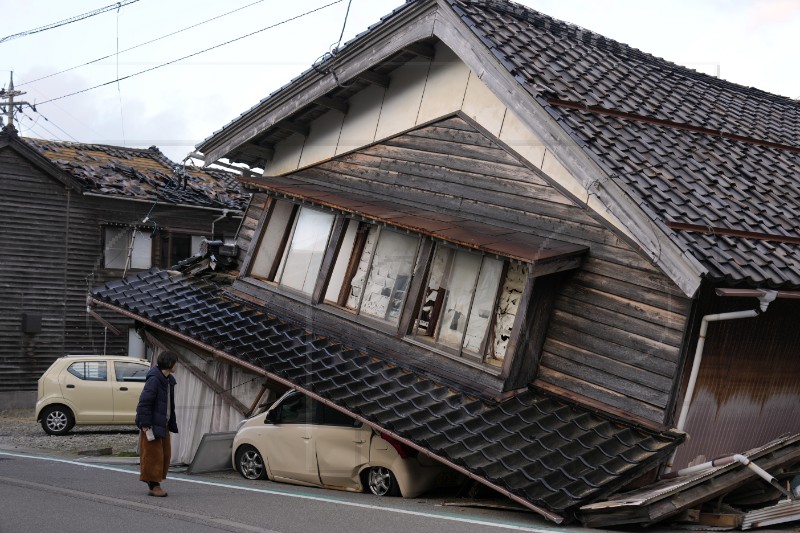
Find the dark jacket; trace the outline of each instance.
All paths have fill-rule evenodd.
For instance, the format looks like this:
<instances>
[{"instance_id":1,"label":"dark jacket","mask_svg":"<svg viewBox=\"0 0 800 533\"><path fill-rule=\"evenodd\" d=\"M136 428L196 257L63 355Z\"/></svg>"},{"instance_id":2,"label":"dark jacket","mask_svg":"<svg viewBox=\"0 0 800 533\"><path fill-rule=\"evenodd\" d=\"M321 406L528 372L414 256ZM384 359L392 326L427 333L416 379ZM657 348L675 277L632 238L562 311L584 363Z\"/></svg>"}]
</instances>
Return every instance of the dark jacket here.
<instances>
[{"instance_id":1,"label":"dark jacket","mask_svg":"<svg viewBox=\"0 0 800 533\"><path fill-rule=\"evenodd\" d=\"M158 367L154 367L147 373L145 383L137 406L135 423L137 427L152 427L155 437L166 438L168 428L170 432L177 433L178 429L176 421L174 395L175 379L171 374L167 379ZM167 413L167 398L169 394L170 414Z\"/></svg>"}]
</instances>

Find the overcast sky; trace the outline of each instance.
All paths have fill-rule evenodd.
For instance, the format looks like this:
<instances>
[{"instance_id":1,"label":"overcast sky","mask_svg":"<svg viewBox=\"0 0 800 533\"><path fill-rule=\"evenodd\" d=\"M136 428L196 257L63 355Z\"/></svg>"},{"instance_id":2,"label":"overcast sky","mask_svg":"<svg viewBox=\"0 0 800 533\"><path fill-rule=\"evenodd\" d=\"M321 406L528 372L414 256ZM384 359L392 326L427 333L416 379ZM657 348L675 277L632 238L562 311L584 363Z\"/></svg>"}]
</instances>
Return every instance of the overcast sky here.
<instances>
[{"instance_id":1,"label":"overcast sky","mask_svg":"<svg viewBox=\"0 0 800 533\"><path fill-rule=\"evenodd\" d=\"M269 29L263 29L323 6L336 0L228 0L224 2L201 0L139 0L124 7L60 27L0 42L0 87L7 87L11 69L17 89L28 92L20 99L41 103L35 112L27 109L17 125L23 136L137 147L157 146L172 159L180 162L195 145L304 71L338 41L348 4L346 0ZM800 49L800 0L521 0L522 4L666 59L740 84L795 98L800 97L800 77L797 54ZM0 38L32 30L110 5L111 0L0 0L3 21ZM343 43L402 4L403 0L352 0ZM251 36L140 75L133 75L254 32ZM212 21L124 53L115 53L207 20ZM111 57L38 81L33 80L107 56ZM57 98L101 84L108 85L64 98ZM126 76L132 77L116 83L108 83Z\"/></svg>"}]
</instances>

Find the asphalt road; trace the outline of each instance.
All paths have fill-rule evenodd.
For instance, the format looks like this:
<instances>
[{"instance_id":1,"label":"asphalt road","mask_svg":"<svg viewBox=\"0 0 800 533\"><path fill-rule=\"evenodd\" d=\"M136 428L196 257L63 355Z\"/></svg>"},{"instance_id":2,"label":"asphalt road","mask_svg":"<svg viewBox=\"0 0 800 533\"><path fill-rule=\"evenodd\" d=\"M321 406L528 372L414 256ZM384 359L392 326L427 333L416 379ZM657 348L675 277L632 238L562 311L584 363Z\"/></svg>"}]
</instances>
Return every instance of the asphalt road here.
<instances>
[{"instance_id":1,"label":"asphalt road","mask_svg":"<svg viewBox=\"0 0 800 533\"><path fill-rule=\"evenodd\" d=\"M65 533L93 531L123 532L162 531L173 533L204 533L213 531L303 533L390 533L394 532L487 533L510 531L548 532L564 530L532 513L480 508L444 506L443 500L435 498L380 498L370 495L301 487L262 481L249 481L232 474L190 475L172 472L163 486L169 493L168 498L154 498L147 495L146 485L138 480L138 468L132 464L108 464L30 453L0 451L0 533ZM571 526L573 532L582 530Z\"/></svg>"}]
</instances>

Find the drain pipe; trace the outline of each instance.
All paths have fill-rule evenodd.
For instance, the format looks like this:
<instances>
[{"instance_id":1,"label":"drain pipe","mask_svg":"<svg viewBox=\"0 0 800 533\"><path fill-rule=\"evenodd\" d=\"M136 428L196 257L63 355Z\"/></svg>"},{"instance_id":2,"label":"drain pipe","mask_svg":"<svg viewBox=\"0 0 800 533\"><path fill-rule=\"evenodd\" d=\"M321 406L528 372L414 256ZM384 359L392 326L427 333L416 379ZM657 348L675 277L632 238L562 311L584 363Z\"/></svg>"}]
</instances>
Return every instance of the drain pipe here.
<instances>
[{"instance_id":1,"label":"drain pipe","mask_svg":"<svg viewBox=\"0 0 800 533\"><path fill-rule=\"evenodd\" d=\"M219 221L227 217L229 210L227 209L223 209L222 214L218 217L212 221L211 228L211 235L209 240L214 240L215 238L214 232L215 230L215 224Z\"/></svg>"},{"instance_id":2,"label":"drain pipe","mask_svg":"<svg viewBox=\"0 0 800 533\"><path fill-rule=\"evenodd\" d=\"M696 473L715 467L719 467L729 465L737 462L749 468L760 477L769 483L784 495L789 500L795 500L794 496L773 476L754 463L747 457L741 454L736 454L719 458L677 471L661 477L666 478L670 478L679 477Z\"/></svg>"},{"instance_id":3,"label":"drain pipe","mask_svg":"<svg viewBox=\"0 0 800 533\"><path fill-rule=\"evenodd\" d=\"M759 296L759 308L750 310L706 315L702 319L699 336L689 380L676 428L679 432L684 430L700 367L709 323L713 322L755 317L766 311L769 305L777 297L777 291L764 291L763 295ZM667 474L671 472L677 449L673 453L662 474Z\"/></svg>"}]
</instances>

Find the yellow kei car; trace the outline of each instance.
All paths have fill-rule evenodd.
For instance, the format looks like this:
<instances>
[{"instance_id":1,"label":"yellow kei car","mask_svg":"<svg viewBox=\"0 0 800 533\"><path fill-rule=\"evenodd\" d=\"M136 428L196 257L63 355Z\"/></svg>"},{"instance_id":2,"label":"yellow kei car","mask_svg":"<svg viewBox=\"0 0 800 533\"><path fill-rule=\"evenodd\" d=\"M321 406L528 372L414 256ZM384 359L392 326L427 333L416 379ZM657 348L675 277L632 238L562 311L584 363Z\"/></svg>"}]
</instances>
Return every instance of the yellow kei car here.
<instances>
[{"instance_id":1,"label":"yellow kei car","mask_svg":"<svg viewBox=\"0 0 800 533\"><path fill-rule=\"evenodd\" d=\"M79 355L68 355L57 359L38 380L38 394L35 415L45 432L51 435L65 435L76 425L126 425L134 423L136 406L143 387L146 375L151 366L149 361L123 356Z\"/></svg>"}]
</instances>

